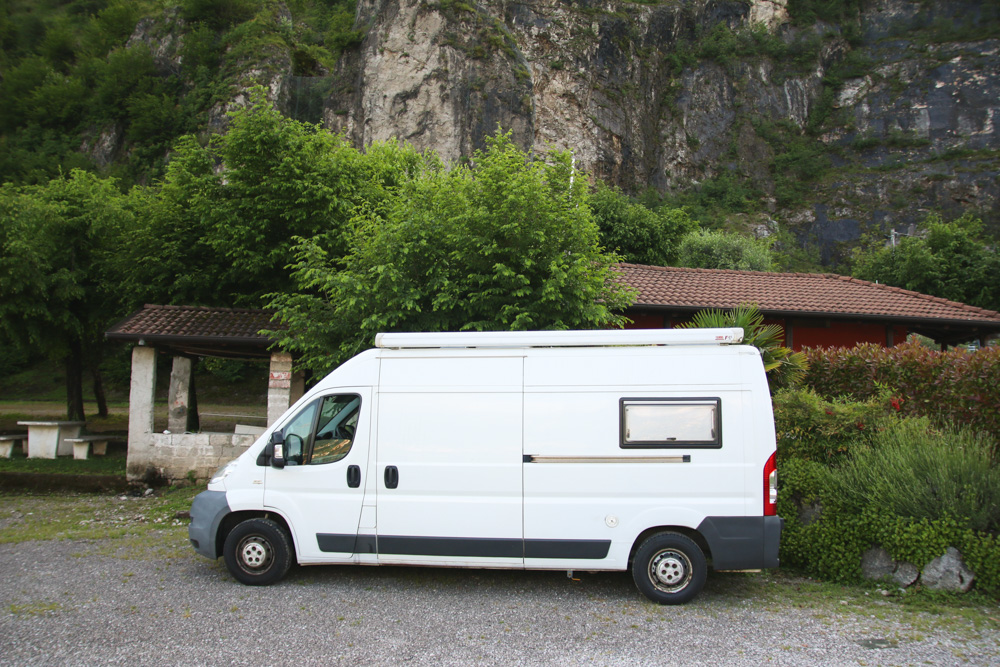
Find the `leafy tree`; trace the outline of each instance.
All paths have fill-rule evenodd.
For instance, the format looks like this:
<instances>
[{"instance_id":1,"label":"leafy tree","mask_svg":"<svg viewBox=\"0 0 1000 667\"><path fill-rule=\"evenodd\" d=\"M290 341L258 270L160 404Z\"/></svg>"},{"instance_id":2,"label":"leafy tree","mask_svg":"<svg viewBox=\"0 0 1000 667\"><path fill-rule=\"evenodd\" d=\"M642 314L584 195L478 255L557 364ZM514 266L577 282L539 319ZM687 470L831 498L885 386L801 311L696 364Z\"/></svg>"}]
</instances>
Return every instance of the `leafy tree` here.
<instances>
[{"instance_id":1,"label":"leafy tree","mask_svg":"<svg viewBox=\"0 0 1000 667\"><path fill-rule=\"evenodd\" d=\"M782 326L775 324L764 324L764 318L756 304L742 304L728 311L712 309L697 312L690 322L678 325L682 328L726 328L735 327L742 328L744 332L744 344L755 346L760 351L770 386L772 390L797 384L804 376L809 365L804 354L783 346L784 333Z\"/></svg>"},{"instance_id":2,"label":"leafy tree","mask_svg":"<svg viewBox=\"0 0 1000 667\"><path fill-rule=\"evenodd\" d=\"M677 248L682 237L698 228L698 223L683 209L664 207L652 210L641 204L633 201L619 190L599 182L590 198L590 205L599 228L603 245L621 254L624 261L650 265L671 265L677 260Z\"/></svg>"},{"instance_id":3,"label":"leafy tree","mask_svg":"<svg viewBox=\"0 0 1000 667\"><path fill-rule=\"evenodd\" d=\"M773 264L768 242L733 233L702 230L689 234L682 239L678 251L679 265L692 268L722 269L761 271L771 271Z\"/></svg>"},{"instance_id":4,"label":"leafy tree","mask_svg":"<svg viewBox=\"0 0 1000 667\"><path fill-rule=\"evenodd\" d=\"M120 314L117 276L113 275L112 257L124 229L130 226L133 216L115 182L76 169L67 177L55 179L43 186L0 185L0 323L2 337L26 352L35 350L53 359L64 360L67 371L67 418L84 419L82 384L84 370L91 371L100 414L107 415L99 369L104 331Z\"/></svg>"},{"instance_id":5,"label":"leafy tree","mask_svg":"<svg viewBox=\"0 0 1000 667\"><path fill-rule=\"evenodd\" d=\"M379 331L514 330L584 328L619 325L624 319L619 314L632 298L629 290L614 279L615 256L599 249L597 228L591 216L585 179L575 174L568 154L552 152L544 159L530 159L511 142L509 134L498 133L487 141L488 149L476 153L472 167L460 165L447 170L433 162L399 187L398 194L386 201L382 210L364 208L355 219L351 253L340 263L312 240L300 238L293 272L299 289L293 294L273 296L271 305L289 327L280 340L281 347L296 352L304 365L320 371L368 346Z\"/></svg>"},{"instance_id":6,"label":"leafy tree","mask_svg":"<svg viewBox=\"0 0 1000 667\"><path fill-rule=\"evenodd\" d=\"M996 280L1000 272L1000 251L984 241L982 221L967 213L952 222L945 222L938 214L931 214L925 219L926 235L918 237L901 237L895 246L871 245L855 252L852 275L873 282L878 282L993 310L1000 310L1000 283Z\"/></svg>"},{"instance_id":7,"label":"leafy tree","mask_svg":"<svg viewBox=\"0 0 1000 667\"><path fill-rule=\"evenodd\" d=\"M233 113L228 133L203 146L191 136L178 141L164 179L158 187L132 189L133 207L143 211L143 219L131 235L119 262L130 267L127 289L138 303L145 301L227 306L240 305L259 307L261 294L288 290L291 284L287 267L293 260L293 237L309 238L336 260L347 254L347 226L359 202L373 207L423 159L410 146L394 143L373 146L367 156L352 148L341 136L283 117L265 98L262 88L254 90L250 105Z\"/></svg>"}]
</instances>

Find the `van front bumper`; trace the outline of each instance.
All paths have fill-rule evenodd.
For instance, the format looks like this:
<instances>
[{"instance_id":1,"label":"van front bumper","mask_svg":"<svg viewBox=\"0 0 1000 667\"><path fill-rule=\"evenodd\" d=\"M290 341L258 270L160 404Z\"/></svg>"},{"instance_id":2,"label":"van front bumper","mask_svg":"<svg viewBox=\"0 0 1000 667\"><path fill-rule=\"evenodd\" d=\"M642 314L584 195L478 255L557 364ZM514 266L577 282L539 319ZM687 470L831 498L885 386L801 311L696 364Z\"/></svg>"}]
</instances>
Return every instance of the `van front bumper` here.
<instances>
[{"instance_id":1,"label":"van front bumper","mask_svg":"<svg viewBox=\"0 0 1000 667\"><path fill-rule=\"evenodd\" d=\"M742 570L774 568L779 566L779 553L780 537L784 522L783 518L776 516L754 516L752 517L706 517L697 529L708 543L712 558L713 568L717 570Z\"/></svg>"},{"instance_id":2,"label":"van front bumper","mask_svg":"<svg viewBox=\"0 0 1000 667\"><path fill-rule=\"evenodd\" d=\"M221 491L204 491L196 496L192 503L191 512L191 522L189 526L189 538L197 553L214 560L220 556L216 547L216 538L220 524L225 516L231 511L226 498L226 493Z\"/></svg>"}]
</instances>

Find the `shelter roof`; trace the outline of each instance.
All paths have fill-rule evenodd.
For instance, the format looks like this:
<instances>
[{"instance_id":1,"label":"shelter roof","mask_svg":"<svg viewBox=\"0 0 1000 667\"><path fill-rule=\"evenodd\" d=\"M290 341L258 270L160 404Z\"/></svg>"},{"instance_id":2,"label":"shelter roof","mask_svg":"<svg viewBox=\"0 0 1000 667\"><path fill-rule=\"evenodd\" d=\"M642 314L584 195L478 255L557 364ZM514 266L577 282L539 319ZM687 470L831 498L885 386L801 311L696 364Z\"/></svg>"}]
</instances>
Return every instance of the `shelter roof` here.
<instances>
[{"instance_id":1,"label":"shelter roof","mask_svg":"<svg viewBox=\"0 0 1000 667\"><path fill-rule=\"evenodd\" d=\"M268 357L274 340L260 331L267 330L280 330L287 327L272 320L274 313L266 310L157 305L146 305L105 332L108 339L151 345L178 354L193 356L208 356L242 358Z\"/></svg>"}]
</instances>

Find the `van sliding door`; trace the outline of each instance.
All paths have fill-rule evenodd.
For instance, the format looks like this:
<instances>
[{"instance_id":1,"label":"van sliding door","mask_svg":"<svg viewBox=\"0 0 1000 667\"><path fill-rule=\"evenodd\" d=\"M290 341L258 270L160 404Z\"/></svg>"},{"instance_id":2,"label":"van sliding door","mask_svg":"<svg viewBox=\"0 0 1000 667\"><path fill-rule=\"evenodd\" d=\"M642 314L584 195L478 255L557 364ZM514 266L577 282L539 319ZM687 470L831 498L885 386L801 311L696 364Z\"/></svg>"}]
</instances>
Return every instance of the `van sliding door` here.
<instances>
[{"instance_id":1,"label":"van sliding door","mask_svg":"<svg viewBox=\"0 0 1000 667\"><path fill-rule=\"evenodd\" d=\"M522 359L518 357L413 358L382 358L379 399L377 461L377 545L379 562L521 567L523 563L522 496Z\"/></svg>"}]
</instances>

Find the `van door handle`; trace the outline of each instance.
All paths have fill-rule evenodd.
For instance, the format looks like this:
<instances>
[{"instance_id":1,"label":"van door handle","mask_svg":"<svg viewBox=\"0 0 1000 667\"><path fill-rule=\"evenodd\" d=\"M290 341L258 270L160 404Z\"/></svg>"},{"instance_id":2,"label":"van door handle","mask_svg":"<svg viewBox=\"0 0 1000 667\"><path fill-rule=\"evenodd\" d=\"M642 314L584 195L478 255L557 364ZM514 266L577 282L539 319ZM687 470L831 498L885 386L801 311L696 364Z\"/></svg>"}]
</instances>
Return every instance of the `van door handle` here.
<instances>
[{"instance_id":1,"label":"van door handle","mask_svg":"<svg viewBox=\"0 0 1000 667\"><path fill-rule=\"evenodd\" d=\"M397 488L399 479L398 471L396 466L386 466L384 476L385 485L387 489L393 489Z\"/></svg>"},{"instance_id":2,"label":"van door handle","mask_svg":"<svg viewBox=\"0 0 1000 667\"><path fill-rule=\"evenodd\" d=\"M347 469L347 484L349 488L357 488L360 486L361 478L361 473L359 465L350 465Z\"/></svg>"}]
</instances>

